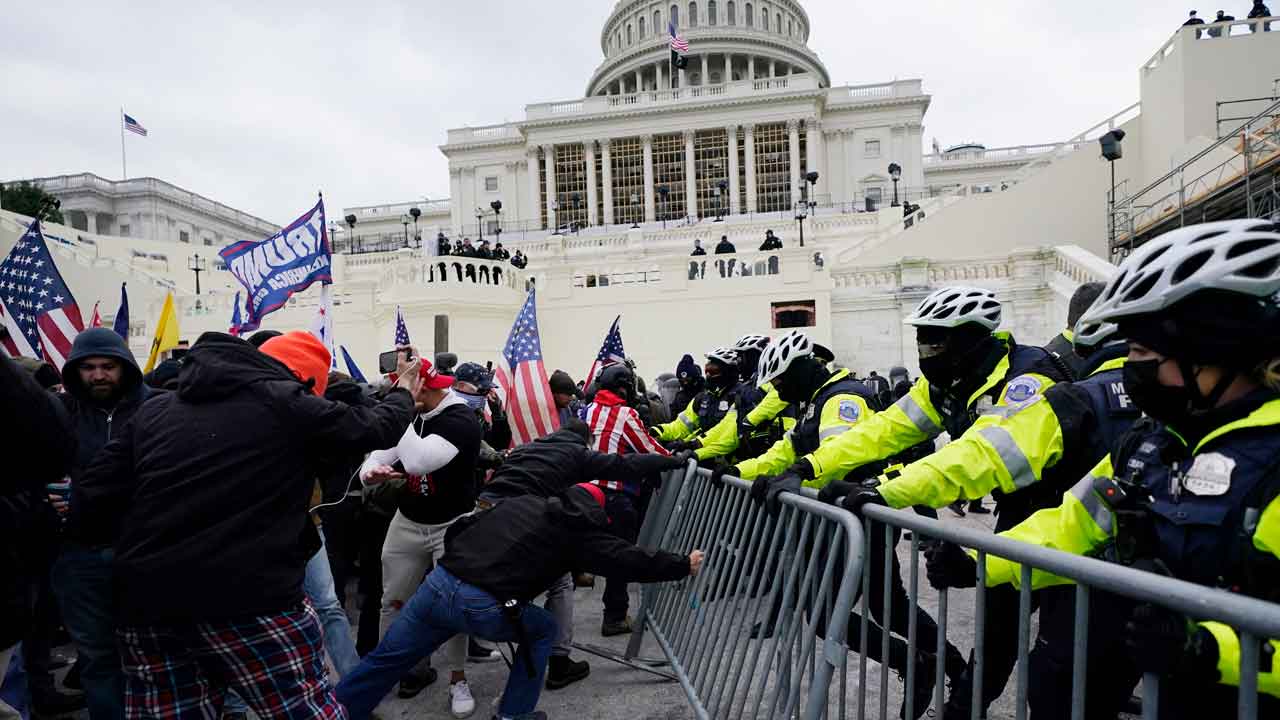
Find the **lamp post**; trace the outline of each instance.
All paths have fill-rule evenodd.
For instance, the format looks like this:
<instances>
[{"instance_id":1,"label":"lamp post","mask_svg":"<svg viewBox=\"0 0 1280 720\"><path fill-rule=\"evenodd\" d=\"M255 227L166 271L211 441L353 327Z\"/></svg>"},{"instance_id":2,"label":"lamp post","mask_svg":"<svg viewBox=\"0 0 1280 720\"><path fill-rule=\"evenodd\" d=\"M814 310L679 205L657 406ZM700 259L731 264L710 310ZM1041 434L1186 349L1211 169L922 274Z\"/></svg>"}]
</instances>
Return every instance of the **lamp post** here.
<instances>
[{"instance_id":1,"label":"lamp post","mask_svg":"<svg viewBox=\"0 0 1280 720\"><path fill-rule=\"evenodd\" d=\"M415 229L414 238L416 247L421 247L421 237L418 222L421 215L421 210L416 206L410 208L409 215L412 217Z\"/></svg>"},{"instance_id":2,"label":"lamp post","mask_svg":"<svg viewBox=\"0 0 1280 720\"><path fill-rule=\"evenodd\" d=\"M336 251L337 240L337 236L342 230L334 220L329 220L329 233L330 249Z\"/></svg>"},{"instance_id":3,"label":"lamp post","mask_svg":"<svg viewBox=\"0 0 1280 720\"><path fill-rule=\"evenodd\" d=\"M495 216L495 227L494 231L495 235L495 245L500 242L500 238L502 230L500 216L502 205L501 200L493 200L490 204Z\"/></svg>"},{"instance_id":4,"label":"lamp post","mask_svg":"<svg viewBox=\"0 0 1280 720\"><path fill-rule=\"evenodd\" d=\"M805 183L802 189L803 196L797 205L796 218L799 224L799 246L804 248L804 236L803 231L804 221L811 213L816 204L813 198L813 189L820 176L816 171L810 171L804 175L802 179Z\"/></svg>"},{"instance_id":5,"label":"lamp post","mask_svg":"<svg viewBox=\"0 0 1280 720\"><path fill-rule=\"evenodd\" d=\"M1109 161L1110 169L1110 187L1108 195L1108 211L1109 218L1108 225L1109 251L1116 238L1115 215L1116 206L1115 197L1116 184L1115 179L1115 161L1123 157L1121 143L1126 133L1120 129L1114 129L1102 135L1099 139L1102 157Z\"/></svg>"},{"instance_id":6,"label":"lamp post","mask_svg":"<svg viewBox=\"0 0 1280 720\"><path fill-rule=\"evenodd\" d=\"M895 207L899 206L898 190L898 186L901 176L901 167L896 163L890 163L888 167L888 171L893 184L893 200L891 206Z\"/></svg>"},{"instance_id":7,"label":"lamp post","mask_svg":"<svg viewBox=\"0 0 1280 720\"><path fill-rule=\"evenodd\" d=\"M201 293L200 278L200 273L207 271L207 261L197 253L189 258L188 267L195 275L195 284L197 297L196 306L197 310L201 308L201 302L200 297Z\"/></svg>"},{"instance_id":8,"label":"lamp post","mask_svg":"<svg viewBox=\"0 0 1280 720\"><path fill-rule=\"evenodd\" d=\"M572 228L575 235L579 234L580 225L579 216L581 205L581 194L574 192L570 198L572 202L574 211L574 218L572 222Z\"/></svg>"},{"instance_id":9,"label":"lamp post","mask_svg":"<svg viewBox=\"0 0 1280 720\"><path fill-rule=\"evenodd\" d=\"M556 219L557 214L560 206L558 200L553 200L550 207L551 213L551 224L553 228L553 235L560 235L560 229Z\"/></svg>"},{"instance_id":10,"label":"lamp post","mask_svg":"<svg viewBox=\"0 0 1280 720\"><path fill-rule=\"evenodd\" d=\"M349 243L351 252L355 252L356 237L354 234L354 228L357 222L357 217L353 214L349 214L344 217L344 219L349 229L349 235L351 239Z\"/></svg>"},{"instance_id":11,"label":"lamp post","mask_svg":"<svg viewBox=\"0 0 1280 720\"><path fill-rule=\"evenodd\" d=\"M482 221L484 213L484 209L480 207L476 207L476 214L478 230L478 238L481 243L484 239L483 234L483 226Z\"/></svg>"},{"instance_id":12,"label":"lamp post","mask_svg":"<svg viewBox=\"0 0 1280 720\"><path fill-rule=\"evenodd\" d=\"M410 217L406 214L402 214L401 219L403 230L403 241L406 248L409 246L409 239L407 229L410 222Z\"/></svg>"},{"instance_id":13,"label":"lamp post","mask_svg":"<svg viewBox=\"0 0 1280 720\"><path fill-rule=\"evenodd\" d=\"M657 192L660 197L659 208L659 214L662 215L662 226L665 231L665 214L666 200L669 194L670 190L665 184L657 187Z\"/></svg>"},{"instance_id":14,"label":"lamp post","mask_svg":"<svg viewBox=\"0 0 1280 720\"><path fill-rule=\"evenodd\" d=\"M718 182L713 190L716 204L716 222L723 222L722 202L722 198L725 194L727 189L728 182L722 179Z\"/></svg>"},{"instance_id":15,"label":"lamp post","mask_svg":"<svg viewBox=\"0 0 1280 720\"><path fill-rule=\"evenodd\" d=\"M639 217L636 213L636 207L640 201L639 193L633 192L630 196L631 213L633 216L633 222L632 229L638 229L639 227L638 221Z\"/></svg>"}]
</instances>

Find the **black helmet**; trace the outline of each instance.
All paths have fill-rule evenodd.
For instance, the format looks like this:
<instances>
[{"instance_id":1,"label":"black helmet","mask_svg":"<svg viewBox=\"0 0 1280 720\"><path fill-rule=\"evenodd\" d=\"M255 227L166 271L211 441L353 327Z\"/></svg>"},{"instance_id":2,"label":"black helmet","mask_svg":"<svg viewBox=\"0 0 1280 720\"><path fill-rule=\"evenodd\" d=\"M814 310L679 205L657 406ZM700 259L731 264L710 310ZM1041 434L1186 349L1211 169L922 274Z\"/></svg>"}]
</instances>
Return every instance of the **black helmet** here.
<instances>
[{"instance_id":1,"label":"black helmet","mask_svg":"<svg viewBox=\"0 0 1280 720\"><path fill-rule=\"evenodd\" d=\"M636 380L633 372L626 364L618 363L604 368L600 373L595 382L596 390L608 390L629 399L634 394L636 387Z\"/></svg>"}]
</instances>

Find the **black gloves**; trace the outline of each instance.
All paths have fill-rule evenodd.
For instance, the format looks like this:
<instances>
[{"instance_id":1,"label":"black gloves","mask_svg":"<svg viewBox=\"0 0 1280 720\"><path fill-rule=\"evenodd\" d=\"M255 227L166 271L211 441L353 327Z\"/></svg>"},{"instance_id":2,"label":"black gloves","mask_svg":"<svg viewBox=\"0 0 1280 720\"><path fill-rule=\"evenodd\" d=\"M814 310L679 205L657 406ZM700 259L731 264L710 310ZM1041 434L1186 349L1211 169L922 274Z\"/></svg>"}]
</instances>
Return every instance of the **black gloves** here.
<instances>
[{"instance_id":1,"label":"black gloves","mask_svg":"<svg viewBox=\"0 0 1280 720\"><path fill-rule=\"evenodd\" d=\"M977 580L977 568L975 559L966 554L959 546L946 542L941 542L926 552L926 574L931 585L937 589L975 587Z\"/></svg>"},{"instance_id":2,"label":"black gloves","mask_svg":"<svg viewBox=\"0 0 1280 720\"><path fill-rule=\"evenodd\" d=\"M1210 632L1193 624L1184 616L1172 610L1148 604L1135 606L1125 627L1125 643L1136 667L1144 672L1153 672L1161 675L1214 682L1219 679L1217 642Z\"/></svg>"},{"instance_id":3,"label":"black gloves","mask_svg":"<svg viewBox=\"0 0 1280 720\"><path fill-rule=\"evenodd\" d=\"M819 490L818 499L825 504L838 505L845 496L858 490L860 486L858 483L837 480L829 483Z\"/></svg>"},{"instance_id":4,"label":"black gloves","mask_svg":"<svg viewBox=\"0 0 1280 720\"><path fill-rule=\"evenodd\" d=\"M816 474L807 458L801 458L792 465L788 470L789 473L794 473L806 481L815 479Z\"/></svg>"},{"instance_id":5,"label":"black gloves","mask_svg":"<svg viewBox=\"0 0 1280 720\"><path fill-rule=\"evenodd\" d=\"M673 453L678 453L690 450L695 450L701 446L701 442L695 439L686 441L682 440L670 441L664 444L667 450Z\"/></svg>"},{"instance_id":6,"label":"black gloves","mask_svg":"<svg viewBox=\"0 0 1280 720\"><path fill-rule=\"evenodd\" d=\"M758 477L752 482L751 491L751 497L758 503L763 503L766 509L771 515L775 515L780 511L781 507L779 496L784 492L798 492L805 479L790 469L779 476L764 476Z\"/></svg>"},{"instance_id":7,"label":"black gloves","mask_svg":"<svg viewBox=\"0 0 1280 720\"><path fill-rule=\"evenodd\" d=\"M683 449L672 454L672 457L679 461L680 466L684 465L691 459L696 460L696 452L692 449Z\"/></svg>"},{"instance_id":8,"label":"black gloves","mask_svg":"<svg viewBox=\"0 0 1280 720\"><path fill-rule=\"evenodd\" d=\"M713 487L719 489L723 487L725 475L738 475L739 472L736 466L730 465L722 465L717 467L712 471L710 480Z\"/></svg>"},{"instance_id":9,"label":"black gloves","mask_svg":"<svg viewBox=\"0 0 1280 720\"><path fill-rule=\"evenodd\" d=\"M887 503L877 489L868 488L852 492L845 496L841 504L843 508L860 518L862 515L862 508L867 505L872 504L888 507Z\"/></svg>"}]
</instances>

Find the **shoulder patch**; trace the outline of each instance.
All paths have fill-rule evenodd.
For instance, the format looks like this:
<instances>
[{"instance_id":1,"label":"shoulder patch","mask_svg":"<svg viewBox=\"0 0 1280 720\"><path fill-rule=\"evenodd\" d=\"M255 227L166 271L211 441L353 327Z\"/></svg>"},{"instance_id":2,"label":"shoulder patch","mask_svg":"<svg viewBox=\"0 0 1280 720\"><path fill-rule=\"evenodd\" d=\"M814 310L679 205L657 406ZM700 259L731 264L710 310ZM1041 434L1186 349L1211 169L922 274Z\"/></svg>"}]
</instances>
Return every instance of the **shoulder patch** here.
<instances>
[{"instance_id":1,"label":"shoulder patch","mask_svg":"<svg viewBox=\"0 0 1280 720\"><path fill-rule=\"evenodd\" d=\"M1028 375L1022 375L1009 382L1005 389L1004 398L1007 403L1014 404L1024 402L1035 396L1041 391L1043 384L1039 379Z\"/></svg>"},{"instance_id":2,"label":"shoulder patch","mask_svg":"<svg viewBox=\"0 0 1280 720\"><path fill-rule=\"evenodd\" d=\"M839 405L838 414L841 420L849 423L853 423L857 422L861 414L861 410L856 402L852 400L842 400Z\"/></svg>"}]
</instances>

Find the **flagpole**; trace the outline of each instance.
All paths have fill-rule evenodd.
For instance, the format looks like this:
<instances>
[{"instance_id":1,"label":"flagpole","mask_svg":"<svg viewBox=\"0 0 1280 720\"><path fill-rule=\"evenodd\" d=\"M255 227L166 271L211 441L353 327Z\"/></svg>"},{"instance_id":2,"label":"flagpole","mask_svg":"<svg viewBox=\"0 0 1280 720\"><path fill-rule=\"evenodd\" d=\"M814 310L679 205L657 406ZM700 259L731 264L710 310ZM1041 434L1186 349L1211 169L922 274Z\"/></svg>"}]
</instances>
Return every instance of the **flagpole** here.
<instances>
[{"instance_id":1,"label":"flagpole","mask_svg":"<svg viewBox=\"0 0 1280 720\"><path fill-rule=\"evenodd\" d=\"M124 117L123 109L121 106L120 110L120 114L118 119L120 128L121 147L122 157L122 180L127 179L127 166L125 150Z\"/></svg>"}]
</instances>

